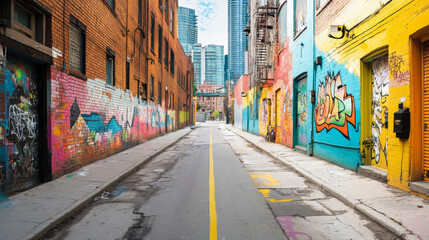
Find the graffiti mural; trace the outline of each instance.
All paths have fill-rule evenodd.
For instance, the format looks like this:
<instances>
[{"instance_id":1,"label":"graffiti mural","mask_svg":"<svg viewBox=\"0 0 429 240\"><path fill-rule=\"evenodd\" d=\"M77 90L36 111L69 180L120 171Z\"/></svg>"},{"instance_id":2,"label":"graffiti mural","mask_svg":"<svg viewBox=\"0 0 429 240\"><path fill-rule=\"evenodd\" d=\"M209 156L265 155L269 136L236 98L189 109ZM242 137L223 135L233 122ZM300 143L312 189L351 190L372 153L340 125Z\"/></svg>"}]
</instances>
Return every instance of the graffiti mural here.
<instances>
[{"instance_id":1,"label":"graffiti mural","mask_svg":"<svg viewBox=\"0 0 429 240\"><path fill-rule=\"evenodd\" d=\"M2 134L0 141L0 155L1 159L0 168L0 188L5 190L5 183L8 192L13 192L29 188L38 182L39 146L38 119L38 90L34 65L25 61L16 58L12 56L8 56L7 62L0 70L0 74L2 81L0 81L0 134Z\"/></svg>"},{"instance_id":2,"label":"graffiti mural","mask_svg":"<svg viewBox=\"0 0 429 240\"><path fill-rule=\"evenodd\" d=\"M346 85L343 85L340 73L339 71L334 77L334 73L328 73L324 82L321 82L318 88L318 92L315 110L315 117L316 131L321 132L324 128L328 131L335 129L339 131L345 138L349 139L349 134L348 123L356 128L355 104L354 98L351 94L347 93L347 89Z\"/></svg>"},{"instance_id":3,"label":"graffiti mural","mask_svg":"<svg viewBox=\"0 0 429 240\"><path fill-rule=\"evenodd\" d=\"M292 124L292 99L293 101L292 96L289 86L286 86L284 104L284 124L283 124L286 131L290 131L289 126L293 125Z\"/></svg>"},{"instance_id":4,"label":"graffiti mural","mask_svg":"<svg viewBox=\"0 0 429 240\"><path fill-rule=\"evenodd\" d=\"M266 125L268 121L268 105L267 100L266 98L262 100L262 119L263 125Z\"/></svg>"},{"instance_id":5,"label":"graffiti mural","mask_svg":"<svg viewBox=\"0 0 429 240\"><path fill-rule=\"evenodd\" d=\"M157 136L168 131L176 130L176 121L184 121L183 126L189 118L189 112L169 110L160 105L147 103L127 92L106 87L104 80L99 79L83 81L67 74L52 67L51 94L51 103L49 113L49 130L51 128L49 148L52 154L52 172L54 179L90 163L136 145L143 141Z\"/></svg>"},{"instance_id":6,"label":"graffiti mural","mask_svg":"<svg viewBox=\"0 0 429 240\"><path fill-rule=\"evenodd\" d=\"M307 121L308 111L308 105L307 84L307 80L308 79L304 78L300 80L299 80L297 84L297 98L296 109L297 113L296 118L297 143L297 145L303 146L307 146L307 131L308 125Z\"/></svg>"},{"instance_id":7,"label":"graffiti mural","mask_svg":"<svg viewBox=\"0 0 429 240\"><path fill-rule=\"evenodd\" d=\"M374 159L376 164L378 164L380 160L382 151L384 156L386 166L388 165L387 150L387 140L386 129L384 132L382 128L386 127L383 121L388 112L387 104L386 104L389 93L389 66L388 59L387 55L384 57L382 57L376 60L372 63L372 72L373 76L372 89L372 101L371 112L372 116L371 131L371 136L373 143L373 150L372 159Z\"/></svg>"}]
</instances>

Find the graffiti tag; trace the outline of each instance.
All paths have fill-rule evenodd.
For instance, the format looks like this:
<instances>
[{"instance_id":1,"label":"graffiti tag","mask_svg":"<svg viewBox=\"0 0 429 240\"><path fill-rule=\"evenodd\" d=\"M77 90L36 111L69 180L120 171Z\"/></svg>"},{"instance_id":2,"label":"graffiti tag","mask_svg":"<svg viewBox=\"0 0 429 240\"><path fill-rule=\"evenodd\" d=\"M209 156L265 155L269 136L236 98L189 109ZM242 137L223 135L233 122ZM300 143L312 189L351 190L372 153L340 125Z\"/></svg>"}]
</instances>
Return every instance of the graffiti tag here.
<instances>
[{"instance_id":1,"label":"graffiti tag","mask_svg":"<svg viewBox=\"0 0 429 240\"><path fill-rule=\"evenodd\" d=\"M321 132L324 128L328 131L332 129L338 130L344 137L349 138L348 123L349 123L354 127L356 127L355 105L354 97L350 94L347 93L346 85L342 84L340 73L335 76L330 73L325 77L325 81L320 83L318 90L318 94L315 109L315 115L316 131Z\"/></svg>"},{"instance_id":2,"label":"graffiti tag","mask_svg":"<svg viewBox=\"0 0 429 240\"><path fill-rule=\"evenodd\" d=\"M16 105L11 105L9 108L10 131L10 134L15 135L18 139L20 141L24 141L28 139L35 139L36 137L37 124L35 116L29 112L27 112L20 108Z\"/></svg>"},{"instance_id":3,"label":"graffiti tag","mask_svg":"<svg viewBox=\"0 0 429 240\"><path fill-rule=\"evenodd\" d=\"M389 94L389 65L387 56L376 60L373 63L373 77L372 106L371 110L373 115L371 133L373 144L374 142L375 161L378 165L380 158L380 152L383 151L385 156L386 164L387 166L387 139L383 150L382 145L381 139L382 129L384 125L382 121L383 117L383 107L386 114L388 110L386 106L384 106L387 100L386 98Z\"/></svg>"},{"instance_id":4,"label":"graffiti tag","mask_svg":"<svg viewBox=\"0 0 429 240\"><path fill-rule=\"evenodd\" d=\"M0 65L1 67L5 67L6 63L7 48L3 46L0 43Z\"/></svg>"},{"instance_id":5,"label":"graffiti tag","mask_svg":"<svg viewBox=\"0 0 429 240\"><path fill-rule=\"evenodd\" d=\"M398 76L401 72L401 66L404 65L405 61L403 60L402 56L400 56L396 55L396 52L392 52L390 55L389 60L389 69L392 74L394 77Z\"/></svg>"}]
</instances>

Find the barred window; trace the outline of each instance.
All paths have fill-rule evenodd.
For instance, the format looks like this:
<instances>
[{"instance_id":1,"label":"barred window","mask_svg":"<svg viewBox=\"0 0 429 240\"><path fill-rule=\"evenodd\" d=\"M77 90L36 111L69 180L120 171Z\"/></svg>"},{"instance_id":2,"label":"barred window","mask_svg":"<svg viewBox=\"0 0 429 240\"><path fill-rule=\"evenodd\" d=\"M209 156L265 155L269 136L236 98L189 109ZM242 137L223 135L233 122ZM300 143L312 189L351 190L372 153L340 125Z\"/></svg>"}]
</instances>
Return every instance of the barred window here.
<instances>
[{"instance_id":1,"label":"barred window","mask_svg":"<svg viewBox=\"0 0 429 240\"><path fill-rule=\"evenodd\" d=\"M70 22L69 45L69 59L70 69L77 71L85 75L85 31L86 27L82 23L72 16L70 16Z\"/></svg>"}]
</instances>

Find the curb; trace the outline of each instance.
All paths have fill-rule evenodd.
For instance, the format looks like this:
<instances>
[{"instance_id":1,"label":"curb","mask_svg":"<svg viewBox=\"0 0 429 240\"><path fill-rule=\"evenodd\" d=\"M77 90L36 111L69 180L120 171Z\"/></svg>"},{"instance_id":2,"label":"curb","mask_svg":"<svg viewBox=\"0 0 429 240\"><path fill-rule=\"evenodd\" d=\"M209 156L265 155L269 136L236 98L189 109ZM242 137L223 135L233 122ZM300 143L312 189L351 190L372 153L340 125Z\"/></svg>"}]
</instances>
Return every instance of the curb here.
<instances>
[{"instance_id":1,"label":"curb","mask_svg":"<svg viewBox=\"0 0 429 240\"><path fill-rule=\"evenodd\" d=\"M78 200L72 204L69 208L64 210L49 218L34 228L27 232L23 239L39 239L50 230L68 218L81 209L93 200L97 196L106 190L110 188L125 178L130 175L137 169L148 162L155 157L165 150L170 147L189 134L192 130L188 128L186 133L171 141L166 145L157 150L139 162L133 165L128 169L125 170L117 176L113 178L108 182L105 183L98 188L94 192L89 194L84 198Z\"/></svg>"},{"instance_id":2,"label":"curb","mask_svg":"<svg viewBox=\"0 0 429 240\"><path fill-rule=\"evenodd\" d=\"M343 194L339 191L328 185L311 173L291 162L290 161L281 159L281 157L277 156L273 153L259 146L255 143L245 137L241 134L236 132L228 127L224 128L228 130L239 136L276 160L279 163L296 171L304 177L323 189L324 189L336 198L348 206L360 212L369 218L403 239L412 240L417 239L421 239L417 235L413 234L410 230L395 222L387 216L365 205L356 199L348 197Z\"/></svg>"}]
</instances>

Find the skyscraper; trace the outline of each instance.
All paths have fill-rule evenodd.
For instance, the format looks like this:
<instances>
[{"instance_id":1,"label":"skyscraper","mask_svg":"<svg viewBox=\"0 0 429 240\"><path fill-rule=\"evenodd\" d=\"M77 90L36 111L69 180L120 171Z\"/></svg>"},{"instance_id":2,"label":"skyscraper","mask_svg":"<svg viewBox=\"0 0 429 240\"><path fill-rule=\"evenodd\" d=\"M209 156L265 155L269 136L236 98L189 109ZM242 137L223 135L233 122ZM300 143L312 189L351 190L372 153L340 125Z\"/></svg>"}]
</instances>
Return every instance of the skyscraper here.
<instances>
[{"instance_id":1,"label":"skyscraper","mask_svg":"<svg viewBox=\"0 0 429 240\"><path fill-rule=\"evenodd\" d=\"M202 46L202 44L194 44L192 50L192 57L194 65L194 83L198 86L207 83L213 85L224 85L224 76L225 67L224 46L209 44L211 45Z\"/></svg>"},{"instance_id":2,"label":"skyscraper","mask_svg":"<svg viewBox=\"0 0 429 240\"><path fill-rule=\"evenodd\" d=\"M249 20L248 7L248 0L228 0L228 31L229 69L230 79L236 82L245 71L244 69L245 65L245 53L248 49L248 41L246 36L243 30L247 25Z\"/></svg>"},{"instance_id":3,"label":"skyscraper","mask_svg":"<svg viewBox=\"0 0 429 240\"><path fill-rule=\"evenodd\" d=\"M188 8L184 7L179 7L178 10L178 28L179 32L178 37L181 44L184 50L186 55L191 55L192 50L192 46L198 42L198 34L197 17L195 14L195 10L193 9Z\"/></svg>"}]
</instances>

